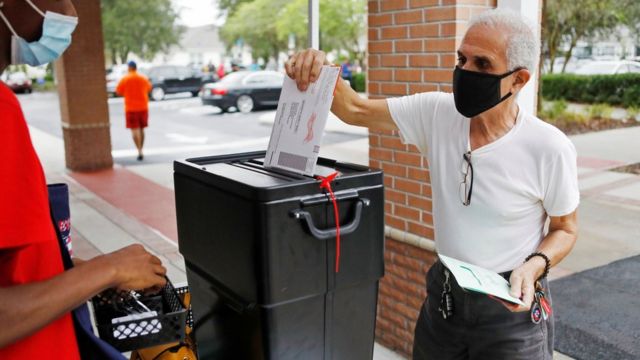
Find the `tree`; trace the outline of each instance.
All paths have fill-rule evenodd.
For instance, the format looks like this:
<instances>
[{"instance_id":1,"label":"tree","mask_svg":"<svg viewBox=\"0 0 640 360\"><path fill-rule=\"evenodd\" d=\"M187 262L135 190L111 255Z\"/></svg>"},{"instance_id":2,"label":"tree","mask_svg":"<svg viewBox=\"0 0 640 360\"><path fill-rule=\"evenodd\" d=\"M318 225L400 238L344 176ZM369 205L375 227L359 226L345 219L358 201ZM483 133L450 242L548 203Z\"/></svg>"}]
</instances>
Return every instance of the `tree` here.
<instances>
[{"instance_id":1,"label":"tree","mask_svg":"<svg viewBox=\"0 0 640 360\"><path fill-rule=\"evenodd\" d=\"M544 4L543 25L543 45L549 55L550 61L550 72L553 72L554 62L563 45L568 44L569 48L564 54L564 62L562 70L563 73L579 40L587 39L599 35L609 35L622 21L616 0L574 0L570 1L556 0L546 0Z\"/></svg>"},{"instance_id":2,"label":"tree","mask_svg":"<svg viewBox=\"0 0 640 360\"><path fill-rule=\"evenodd\" d=\"M276 20L289 0L253 0L255 1L241 3L236 10L227 20L219 32L221 37L226 43L229 48L239 40L251 47L253 52L253 56L267 58L273 55L277 61L279 52L286 49L287 42L279 37L276 28Z\"/></svg>"},{"instance_id":3,"label":"tree","mask_svg":"<svg viewBox=\"0 0 640 360\"><path fill-rule=\"evenodd\" d=\"M129 54L134 53L144 59L152 59L156 54L166 51L173 45L178 43L183 30L176 23L178 16L177 12L172 8L171 0L152 0L138 1L102 0L101 4L104 39L106 52L113 63L123 63L127 61Z\"/></svg>"},{"instance_id":4,"label":"tree","mask_svg":"<svg viewBox=\"0 0 640 360\"><path fill-rule=\"evenodd\" d=\"M320 4L320 48L327 52L335 50L345 50L349 52L349 56L363 61L366 48L360 46L359 40L363 35L365 30L366 2L362 0L322 0ZM292 33L296 39L296 45L298 49L307 47L308 21L308 0L293 0L283 10L282 16L278 18L276 24L278 35L281 40L286 40Z\"/></svg>"}]
</instances>

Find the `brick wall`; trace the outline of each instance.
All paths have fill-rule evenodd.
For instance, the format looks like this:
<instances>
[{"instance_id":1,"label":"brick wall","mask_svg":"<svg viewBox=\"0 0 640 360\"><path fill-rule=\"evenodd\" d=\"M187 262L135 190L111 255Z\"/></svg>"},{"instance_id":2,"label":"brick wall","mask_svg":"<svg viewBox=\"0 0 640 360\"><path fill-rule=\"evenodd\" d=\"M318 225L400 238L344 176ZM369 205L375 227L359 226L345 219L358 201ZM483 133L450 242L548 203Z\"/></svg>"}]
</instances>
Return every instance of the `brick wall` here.
<instances>
[{"instance_id":1,"label":"brick wall","mask_svg":"<svg viewBox=\"0 0 640 360\"><path fill-rule=\"evenodd\" d=\"M466 22L472 16L496 5L496 0L368 0L368 66L367 87L369 98L380 98L405 95L428 91L451 91L451 79L456 60L456 49L466 29ZM370 132L370 166L384 169L386 190L385 217L386 225L427 239L434 239L430 181L427 160L419 155L415 147L402 145L398 134L391 132ZM376 332L377 341L402 354L410 357L413 341L413 331L420 308L425 296L425 273L435 260L435 253L387 237L385 258L386 274L380 285L377 325Z\"/></svg>"},{"instance_id":2,"label":"brick wall","mask_svg":"<svg viewBox=\"0 0 640 360\"><path fill-rule=\"evenodd\" d=\"M104 67L104 54L100 4L100 0L73 0L79 19L78 25L73 35L72 44L60 60L55 62L65 147L66 168L77 171L86 171L112 167L109 118Z\"/></svg>"}]
</instances>

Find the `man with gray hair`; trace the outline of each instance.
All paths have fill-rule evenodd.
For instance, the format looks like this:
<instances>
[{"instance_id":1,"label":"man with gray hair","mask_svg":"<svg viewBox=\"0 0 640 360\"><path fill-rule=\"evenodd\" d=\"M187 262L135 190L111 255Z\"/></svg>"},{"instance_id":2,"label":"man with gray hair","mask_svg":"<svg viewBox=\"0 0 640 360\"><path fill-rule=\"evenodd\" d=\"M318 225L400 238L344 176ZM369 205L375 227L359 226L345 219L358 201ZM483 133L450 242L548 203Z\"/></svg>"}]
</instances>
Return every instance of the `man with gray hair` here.
<instances>
[{"instance_id":1,"label":"man with gray hair","mask_svg":"<svg viewBox=\"0 0 640 360\"><path fill-rule=\"evenodd\" d=\"M436 249L439 253L495 271L509 280L512 295L521 299L527 306L509 304L479 293L463 291L441 261L433 265L427 275L427 296L416 324L413 359L553 359L553 320L550 295L546 279L548 271L568 254L577 239L576 211L579 201L575 148L566 136L554 127L523 111L516 102L516 97L535 72L540 46L539 40L519 14L501 10L489 10L472 19L458 50L458 62L453 75L453 94L438 92L421 93L398 98L371 100L361 98L343 82L339 82L331 111L347 123L372 129L399 131L404 142L415 145L428 160L431 173ZM329 64L323 52L311 49L293 55L286 64L287 73L303 91L318 78L322 64Z\"/></svg>"}]
</instances>

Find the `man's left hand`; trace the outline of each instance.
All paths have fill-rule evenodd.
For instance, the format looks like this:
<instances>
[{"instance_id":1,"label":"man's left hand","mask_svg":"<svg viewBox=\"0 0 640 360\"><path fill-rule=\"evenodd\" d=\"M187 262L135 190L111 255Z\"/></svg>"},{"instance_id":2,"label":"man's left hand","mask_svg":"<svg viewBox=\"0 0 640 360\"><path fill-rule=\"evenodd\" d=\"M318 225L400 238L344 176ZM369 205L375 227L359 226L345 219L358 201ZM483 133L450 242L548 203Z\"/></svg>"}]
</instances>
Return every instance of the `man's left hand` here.
<instances>
[{"instance_id":1,"label":"man's left hand","mask_svg":"<svg viewBox=\"0 0 640 360\"><path fill-rule=\"evenodd\" d=\"M511 285L510 294L514 297L521 299L525 305L520 305L511 303L497 299L499 301L512 312L516 312L529 311L534 300L535 288L535 281L543 274L545 266L545 260L539 257L532 257L531 259L512 271L509 281Z\"/></svg>"}]
</instances>

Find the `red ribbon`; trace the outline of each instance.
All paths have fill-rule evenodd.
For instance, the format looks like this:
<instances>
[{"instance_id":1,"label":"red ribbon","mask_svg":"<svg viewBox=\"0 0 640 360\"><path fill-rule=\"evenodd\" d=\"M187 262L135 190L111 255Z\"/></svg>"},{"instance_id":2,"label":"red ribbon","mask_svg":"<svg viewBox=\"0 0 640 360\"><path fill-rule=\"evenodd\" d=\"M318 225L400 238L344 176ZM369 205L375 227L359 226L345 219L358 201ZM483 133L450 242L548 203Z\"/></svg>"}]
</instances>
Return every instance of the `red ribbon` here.
<instances>
[{"instance_id":1,"label":"red ribbon","mask_svg":"<svg viewBox=\"0 0 640 360\"><path fill-rule=\"evenodd\" d=\"M340 225L338 208L337 201L331 187L331 182L338 176L338 172L335 172L326 177L318 176L315 177L319 180L321 180L320 184L320 188L327 190L330 196L333 205L336 228L336 259L335 272L338 273L339 271L340 257Z\"/></svg>"}]
</instances>

